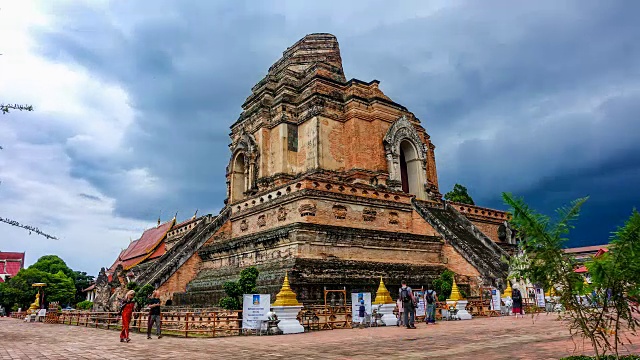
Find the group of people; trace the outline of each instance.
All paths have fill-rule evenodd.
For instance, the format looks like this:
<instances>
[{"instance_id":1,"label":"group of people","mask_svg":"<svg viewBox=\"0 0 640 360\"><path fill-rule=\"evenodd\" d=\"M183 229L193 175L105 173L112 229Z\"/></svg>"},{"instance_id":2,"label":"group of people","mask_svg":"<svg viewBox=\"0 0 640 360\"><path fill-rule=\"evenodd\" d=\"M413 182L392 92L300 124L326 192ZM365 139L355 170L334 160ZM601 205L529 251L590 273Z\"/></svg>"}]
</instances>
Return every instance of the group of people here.
<instances>
[{"instance_id":1,"label":"group of people","mask_svg":"<svg viewBox=\"0 0 640 360\"><path fill-rule=\"evenodd\" d=\"M129 331L130 324L135 306L135 300L134 302L135 293L134 289L127 292L120 305L119 312L122 318L122 329L120 335L120 342L130 342ZM153 325L155 324L158 339L162 338L161 331L161 305L158 291L156 289L151 295L148 302L148 308L147 339L151 339L151 333Z\"/></svg>"},{"instance_id":2,"label":"group of people","mask_svg":"<svg viewBox=\"0 0 640 360\"><path fill-rule=\"evenodd\" d=\"M402 280L398 298L396 304L398 320L396 326L406 326L407 329L415 329L415 323L416 311L418 304L418 300L415 296L411 287L407 286L406 281ZM427 288L424 298L426 304L425 323L428 324L435 324L435 317L437 301L437 294L435 290Z\"/></svg>"}]
</instances>

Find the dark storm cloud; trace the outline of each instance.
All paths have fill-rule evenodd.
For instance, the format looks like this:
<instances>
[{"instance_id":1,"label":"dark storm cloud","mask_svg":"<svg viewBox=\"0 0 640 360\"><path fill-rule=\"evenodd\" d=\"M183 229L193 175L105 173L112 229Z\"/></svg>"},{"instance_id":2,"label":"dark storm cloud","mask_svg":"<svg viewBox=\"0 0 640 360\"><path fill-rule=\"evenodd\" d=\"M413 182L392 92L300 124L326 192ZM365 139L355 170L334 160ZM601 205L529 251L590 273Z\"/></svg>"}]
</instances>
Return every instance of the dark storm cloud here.
<instances>
[{"instance_id":1,"label":"dark storm cloud","mask_svg":"<svg viewBox=\"0 0 640 360\"><path fill-rule=\"evenodd\" d=\"M225 195L224 170L228 160L228 126L238 118L240 107L250 90L285 49L308 32L332 32L339 38L347 78L381 79L381 88L394 100L408 107L420 118L435 142L442 192L450 189L455 181L466 184L480 203L498 207L500 191L513 191L531 196L547 211L557 204L585 194L595 194L592 203L598 203L609 186L620 181L607 199L625 209L619 213L590 209L591 218L602 216L601 230L608 226L640 197L632 182L637 179L637 163L623 161L624 172L597 172L639 150L640 61L639 28L635 13L640 13L640 3L631 1L607 3L595 1L515 3L509 2L478 2L458 3L416 16L423 4L418 2L401 11L382 2L324 2L303 7L293 2L120 2L108 10L83 7L56 9L59 28L38 33L43 53L50 58L77 63L105 81L124 87L137 114L136 121L128 128L123 146L130 149L130 156L100 161L69 150L74 163L74 176L88 179L116 201L119 214L150 219L160 210L190 214L196 209L218 210ZM113 181L113 173L118 169L146 168L163 183L163 196L140 196ZM563 185L571 191L548 190Z\"/></svg>"}]
</instances>

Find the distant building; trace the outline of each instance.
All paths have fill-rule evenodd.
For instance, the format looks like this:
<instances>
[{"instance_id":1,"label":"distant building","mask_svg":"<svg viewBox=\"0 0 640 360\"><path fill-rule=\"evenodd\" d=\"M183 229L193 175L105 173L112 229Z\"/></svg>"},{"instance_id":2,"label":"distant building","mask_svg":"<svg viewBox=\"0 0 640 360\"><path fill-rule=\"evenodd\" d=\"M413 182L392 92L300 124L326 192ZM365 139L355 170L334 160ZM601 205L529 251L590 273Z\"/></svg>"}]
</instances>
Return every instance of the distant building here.
<instances>
[{"instance_id":1,"label":"distant building","mask_svg":"<svg viewBox=\"0 0 640 360\"><path fill-rule=\"evenodd\" d=\"M24 268L24 263L25 253L11 252L0 252L0 282L4 282L10 278L16 275L20 270Z\"/></svg>"},{"instance_id":2,"label":"distant building","mask_svg":"<svg viewBox=\"0 0 640 360\"><path fill-rule=\"evenodd\" d=\"M583 264L587 261L593 258L596 258L609 251L608 249L608 245L595 245L593 246L582 247L572 248L568 248L563 251L568 254L572 254L580 264L574 269L574 272L581 274L585 277L586 281L590 283L591 279L587 267Z\"/></svg>"},{"instance_id":3,"label":"distant building","mask_svg":"<svg viewBox=\"0 0 640 360\"><path fill-rule=\"evenodd\" d=\"M597 254L601 250L608 250L608 244L603 245L598 245L582 247L569 248L565 249L565 253L573 255L578 261L582 263L587 260L588 260Z\"/></svg>"},{"instance_id":4,"label":"distant building","mask_svg":"<svg viewBox=\"0 0 640 360\"><path fill-rule=\"evenodd\" d=\"M86 293L86 300L89 301L93 302L95 300L96 292L96 285L95 281L92 281L90 286L87 288L82 290L83 293Z\"/></svg>"}]
</instances>

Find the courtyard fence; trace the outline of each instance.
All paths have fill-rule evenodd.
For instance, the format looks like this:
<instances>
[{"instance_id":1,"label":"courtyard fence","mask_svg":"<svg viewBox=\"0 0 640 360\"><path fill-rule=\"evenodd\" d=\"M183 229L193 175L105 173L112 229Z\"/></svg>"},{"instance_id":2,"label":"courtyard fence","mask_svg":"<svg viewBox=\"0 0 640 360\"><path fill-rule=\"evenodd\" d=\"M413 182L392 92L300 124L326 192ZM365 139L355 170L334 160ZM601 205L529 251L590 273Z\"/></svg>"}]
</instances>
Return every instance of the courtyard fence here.
<instances>
[{"instance_id":1,"label":"courtyard fence","mask_svg":"<svg viewBox=\"0 0 640 360\"><path fill-rule=\"evenodd\" d=\"M214 337L240 335L242 331L242 316L241 311L204 311L195 312L163 312L161 316L162 333L168 335L175 335L187 337ZM70 311L58 312L47 317L47 322L67 325L120 330L122 326L121 317L118 313L114 312ZM129 329L142 333L147 331L148 317L148 312L134 312Z\"/></svg>"}]
</instances>

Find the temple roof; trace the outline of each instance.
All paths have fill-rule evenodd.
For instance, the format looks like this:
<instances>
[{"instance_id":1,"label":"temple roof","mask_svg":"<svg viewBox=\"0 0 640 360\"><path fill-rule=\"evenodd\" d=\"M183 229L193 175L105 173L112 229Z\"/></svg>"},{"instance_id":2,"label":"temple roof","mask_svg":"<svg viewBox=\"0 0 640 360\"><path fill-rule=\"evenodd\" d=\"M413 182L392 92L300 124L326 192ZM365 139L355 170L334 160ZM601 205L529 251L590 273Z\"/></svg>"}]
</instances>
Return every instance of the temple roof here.
<instances>
[{"instance_id":1,"label":"temple roof","mask_svg":"<svg viewBox=\"0 0 640 360\"><path fill-rule=\"evenodd\" d=\"M113 272L118 265L122 265L124 270L128 270L146 260L159 257L163 255L165 251L164 239L165 239L167 232L171 230L175 224L175 218L170 221L153 228L145 230L140 238L131 242L127 248L121 252L117 259L110 268L109 271Z\"/></svg>"},{"instance_id":2,"label":"temple roof","mask_svg":"<svg viewBox=\"0 0 640 360\"><path fill-rule=\"evenodd\" d=\"M25 252L0 252L0 274L7 274L12 277L16 275L24 266ZM0 282L4 282L1 276L0 278Z\"/></svg>"}]
</instances>

